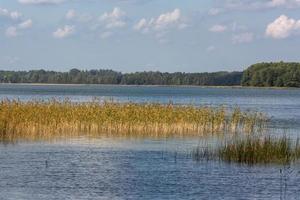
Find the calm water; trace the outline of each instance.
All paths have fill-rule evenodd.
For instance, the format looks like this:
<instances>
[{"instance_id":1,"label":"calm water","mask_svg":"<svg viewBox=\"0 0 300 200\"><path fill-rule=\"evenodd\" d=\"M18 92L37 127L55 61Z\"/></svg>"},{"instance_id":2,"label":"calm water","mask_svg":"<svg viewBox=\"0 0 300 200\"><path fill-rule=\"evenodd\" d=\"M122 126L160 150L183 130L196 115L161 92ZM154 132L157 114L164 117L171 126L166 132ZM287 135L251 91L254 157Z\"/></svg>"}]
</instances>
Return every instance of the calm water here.
<instances>
[{"instance_id":1,"label":"calm water","mask_svg":"<svg viewBox=\"0 0 300 200\"><path fill-rule=\"evenodd\" d=\"M80 138L70 140L34 143L0 144L0 199L123 199L300 199L300 162L290 167L272 166L257 166L253 167L229 164L218 162L195 162L190 157L191 150L203 142L199 139L190 139L140 140L99 138L93 139ZM37 86L15 85L0 85L0 98L20 99L26 101L32 99L69 98L73 101L87 101L97 97L105 99L112 98L117 101L154 102L168 103L169 101L178 104L211 105L209 106L225 105L230 107L239 106L243 109L248 109L266 112L271 118L271 127L276 128L278 133L287 132L300 137L300 90L246 89L184 87L130 87L108 86Z\"/></svg>"}]
</instances>

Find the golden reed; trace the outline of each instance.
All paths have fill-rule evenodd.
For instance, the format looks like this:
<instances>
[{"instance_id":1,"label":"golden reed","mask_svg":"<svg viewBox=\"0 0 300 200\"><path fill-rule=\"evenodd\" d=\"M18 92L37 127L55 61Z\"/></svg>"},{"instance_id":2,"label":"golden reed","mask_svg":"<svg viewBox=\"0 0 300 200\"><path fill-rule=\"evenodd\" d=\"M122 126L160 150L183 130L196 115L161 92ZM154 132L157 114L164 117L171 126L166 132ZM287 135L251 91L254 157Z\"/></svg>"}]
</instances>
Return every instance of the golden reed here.
<instances>
[{"instance_id":1,"label":"golden reed","mask_svg":"<svg viewBox=\"0 0 300 200\"><path fill-rule=\"evenodd\" d=\"M155 104L120 103L95 101L82 103L75 103L67 100L59 101L54 99L47 101L36 101L22 102L18 100L2 100L0 103L0 135L2 139L23 138L27 139L39 137L50 138L54 136L84 134L91 134L96 135L105 134L113 136L129 135L136 136L171 136L176 135L180 136L193 135L204 135L219 134L243 132L248 133L263 129L266 123L266 118L261 113L253 112L243 112L238 109L230 111L222 107L217 108L207 107L182 106Z\"/></svg>"}]
</instances>

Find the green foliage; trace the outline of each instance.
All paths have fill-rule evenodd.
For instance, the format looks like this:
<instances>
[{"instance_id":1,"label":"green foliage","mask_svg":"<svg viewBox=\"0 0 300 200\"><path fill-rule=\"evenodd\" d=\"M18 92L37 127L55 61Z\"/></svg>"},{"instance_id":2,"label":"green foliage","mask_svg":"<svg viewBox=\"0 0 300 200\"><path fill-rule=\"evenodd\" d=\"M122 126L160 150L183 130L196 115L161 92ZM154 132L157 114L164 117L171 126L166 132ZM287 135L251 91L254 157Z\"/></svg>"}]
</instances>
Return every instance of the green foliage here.
<instances>
[{"instance_id":1,"label":"green foliage","mask_svg":"<svg viewBox=\"0 0 300 200\"><path fill-rule=\"evenodd\" d=\"M219 86L227 86L240 85L240 81L242 76L242 72L227 72L205 73L179 73L181 72L173 73L151 72L122 73L109 70L97 70L81 71L77 69L72 69L68 72L58 72L41 70L23 71L0 71L0 83L40 83L63 84L111 84L134 85L178 85Z\"/></svg>"},{"instance_id":2,"label":"green foliage","mask_svg":"<svg viewBox=\"0 0 300 200\"><path fill-rule=\"evenodd\" d=\"M250 66L246 71L244 71L241 82L242 86L268 87L300 87L300 63L292 63L278 62L276 63L261 63Z\"/></svg>"}]
</instances>

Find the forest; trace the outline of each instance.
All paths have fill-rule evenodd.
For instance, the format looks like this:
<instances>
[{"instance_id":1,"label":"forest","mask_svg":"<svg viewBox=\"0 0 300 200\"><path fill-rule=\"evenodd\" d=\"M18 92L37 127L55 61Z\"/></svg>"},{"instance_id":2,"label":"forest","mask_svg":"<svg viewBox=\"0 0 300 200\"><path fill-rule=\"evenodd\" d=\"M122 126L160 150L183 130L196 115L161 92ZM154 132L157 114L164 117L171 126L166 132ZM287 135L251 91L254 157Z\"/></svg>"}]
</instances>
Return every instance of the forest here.
<instances>
[{"instance_id":1,"label":"forest","mask_svg":"<svg viewBox=\"0 0 300 200\"><path fill-rule=\"evenodd\" d=\"M163 72L145 72L123 73L111 70L106 70L102 69L96 70L86 70L72 69L67 72L61 72L41 70L19 71L0 71L0 83L32 83L55 84L105 84L128 85L183 85L206 86L242 86L265 87L300 87L300 63L274 62L268 63L259 63L251 66L242 72L225 72L225 71L209 73L191 73L177 72L173 73Z\"/></svg>"},{"instance_id":2,"label":"forest","mask_svg":"<svg viewBox=\"0 0 300 200\"><path fill-rule=\"evenodd\" d=\"M255 64L251 66L246 70L244 72L242 77L241 84L243 86L266 87L300 87L300 63L290 62L292 63L278 62L274 63L261 63Z\"/></svg>"},{"instance_id":3,"label":"forest","mask_svg":"<svg viewBox=\"0 0 300 200\"><path fill-rule=\"evenodd\" d=\"M192 85L215 86L213 85L228 86L239 85L242 76L242 72L226 72L204 73L188 73L176 72L178 73L146 72L124 73L108 70L84 70L72 69L68 72L60 72L40 70L22 71L0 71L0 83L38 83L61 84L108 84L131 85Z\"/></svg>"}]
</instances>

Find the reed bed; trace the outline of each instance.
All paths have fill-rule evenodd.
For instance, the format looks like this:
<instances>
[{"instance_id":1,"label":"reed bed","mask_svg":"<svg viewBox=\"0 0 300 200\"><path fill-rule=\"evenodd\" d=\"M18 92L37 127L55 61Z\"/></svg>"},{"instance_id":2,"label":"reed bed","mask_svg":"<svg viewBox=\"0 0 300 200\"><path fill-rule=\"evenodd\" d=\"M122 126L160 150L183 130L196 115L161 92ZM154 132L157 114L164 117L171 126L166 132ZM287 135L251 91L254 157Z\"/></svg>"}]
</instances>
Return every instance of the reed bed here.
<instances>
[{"instance_id":1,"label":"reed bed","mask_svg":"<svg viewBox=\"0 0 300 200\"><path fill-rule=\"evenodd\" d=\"M298 139L294 145L292 140L286 137L284 137L277 139L269 137L265 137L263 138L249 138L242 140L238 140L234 142L227 144L222 148L220 149L219 154L221 159L228 162L233 162L251 164L258 164L260 163L265 164L269 163L288 164L300 158L300 150L299 141Z\"/></svg>"},{"instance_id":2,"label":"reed bed","mask_svg":"<svg viewBox=\"0 0 300 200\"><path fill-rule=\"evenodd\" d=\"M264 129L267 120L263 114L255 112L243 112L237 108L232 111L227 110L223 107L216 108L206 107L182 106L155 104L149 104L121 103L92 101L93 102L75 103L67 100L59 101L54 99L46 101L37 100L37 101L22 102L18 100L2 100L0 103L0 136L2 139L13 138L21 138L50 137L65 135L88 134L101 135L99 134L116 135L142 135L153 136L192 135L204 135L234 133L242 132L251 133L255 131Z\"/></svg>"},{"instance_id":3,"label":"reed bed","mask_svg":"<svg viewBox=\"0 0 300 200\"><path fill-rule=\"evenodd\" d=\"M236 163L252 165L257 164L282 164L286 165L296 161L300 158L300 152L299 139L295 141L288 138L287 137L275 138L269 136L260 138L258 137L249 137L242 139L235 139L220 146L215 150L207 148L198 148L194 150L192 155L195 160L200 160L205 159L209 160L216 159L231 163L231 162Z\"/></svg>"}]
</instances>

